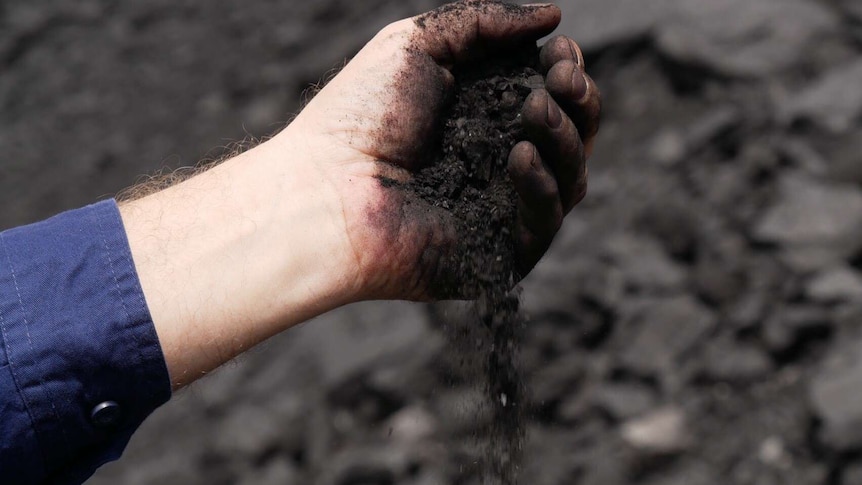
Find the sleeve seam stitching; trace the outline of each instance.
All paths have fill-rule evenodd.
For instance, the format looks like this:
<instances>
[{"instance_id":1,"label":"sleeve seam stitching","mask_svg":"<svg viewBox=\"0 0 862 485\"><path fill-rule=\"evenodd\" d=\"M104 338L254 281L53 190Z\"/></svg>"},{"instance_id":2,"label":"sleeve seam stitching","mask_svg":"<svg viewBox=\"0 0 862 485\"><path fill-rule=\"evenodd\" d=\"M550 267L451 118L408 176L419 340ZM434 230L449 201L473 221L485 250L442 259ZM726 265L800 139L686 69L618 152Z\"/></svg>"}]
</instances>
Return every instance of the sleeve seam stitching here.
<instances>
[{"instance_id":1,"label":"sleeve seam stitching","mask_svg":"<svg viewBox=\"0 0 862 485\"><path fill-rule=\"evenodd\" d=\"M119 283L119 279L115 270L113 262L111 260L111 252L109 246L103 219L108 215L108 211L100 211L96 218L96 220L105 250L104 261L114 281L114 287L121 306L126 317L126 323L123 328L128 328L135 325L135 323L130 312ZM137 360L134 367L139 373L143 361L143 357L140 346L134 346Z\"/></svg>"},{"instance_id":2,"label":"sleeve seam stitching","mask_svg":"<svg viewBox=\"0 0 862 485\"><path fill-rule=\"evenodd\" d=\"M48 466L48 461L47 456L31 405L28 398L24 392L16 372L16 366L11 355L9 340L6 327L6 320L0 312L0 334L2 336L11 375L16 388L26 410L44 463ZM2 248L12 278L17 290L17 284L15 281L14 271L11 266L11 259L5 244L3 233L0 231L0 248ZM24 309L21 303L21 298L19 290L18 292L18 304L20 309L24 314ZM26 315L24 319L26 323Z\"/></svg>"}]
</instances>

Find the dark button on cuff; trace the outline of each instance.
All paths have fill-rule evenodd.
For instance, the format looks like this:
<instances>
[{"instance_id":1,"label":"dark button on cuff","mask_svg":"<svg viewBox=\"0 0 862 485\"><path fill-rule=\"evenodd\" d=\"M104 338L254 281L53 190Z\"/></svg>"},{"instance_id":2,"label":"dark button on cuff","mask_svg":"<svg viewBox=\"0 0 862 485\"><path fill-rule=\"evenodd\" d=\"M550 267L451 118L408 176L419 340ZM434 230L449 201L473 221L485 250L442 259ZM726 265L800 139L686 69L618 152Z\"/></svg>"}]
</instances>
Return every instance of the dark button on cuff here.
<instances>
[{"instance_id":1,"label":"dark button on cuff","mask_svg":"<svg viewBox=\"0 0 862 485\"><path fill-rule=\"evenodd\" d=\"M116 425L120 419L121 410L119 404L113 401L106 401L99 404L92 409L90 417L94 426L101 428L107 428Z\"/></svg>"}]
</instances>

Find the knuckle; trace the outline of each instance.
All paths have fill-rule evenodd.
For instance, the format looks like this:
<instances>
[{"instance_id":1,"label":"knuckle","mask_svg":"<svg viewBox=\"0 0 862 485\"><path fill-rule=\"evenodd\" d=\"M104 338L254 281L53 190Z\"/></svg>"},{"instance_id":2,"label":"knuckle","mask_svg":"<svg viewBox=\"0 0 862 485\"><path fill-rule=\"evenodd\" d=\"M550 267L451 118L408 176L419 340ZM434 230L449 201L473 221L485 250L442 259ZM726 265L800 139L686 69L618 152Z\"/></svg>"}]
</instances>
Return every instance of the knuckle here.
<instances>
[{"instance_id":1,"label":"knuckle","mask_svg":"<svg viewBox=\"0 0 862 485\"><path fill-rule=\"evenodd\" d=\"M548 108L550 98L548 92L544 89L534 89L528 96L524 103L522 110L522 115L528 124L543 124L545 119Z\"/></svg>"},{"instance_id":2,"label":"knuckle","mask_svg":"<svg viewBox=\"0 0 862 485\"><path fill-rule=\"evenodd\" d=\"M543 206L548 207L554 206L556 201L559 200L559 191L555 181L543 168L540 176L541 182L538 183L535 191L537 200L540 201Z\"/></svg>"},{"instance_id":3,"label":"knuckle","mask_svg":"<svg viewBox=\"0 0 862 485\"><path fill-rule=\"evenodd\" d=\"M512 150L510 154L507 169L512 177L518 179L525 177L530 174L535 168L537 156L535 148L529 142L523 141L517 144Z\"/></svg>"},{"instance_id":4,"label":"knuckle","mask_svg":"<svg viewBox=\"0 0 862 485\"><path fill-rule=\"evenodd\" d=\"M377 40L389 39L390 38L400 36L409 30L413 25L412 20L400 20L388 24L379 31L376 37Z\"/></svg>"}]
</instances>

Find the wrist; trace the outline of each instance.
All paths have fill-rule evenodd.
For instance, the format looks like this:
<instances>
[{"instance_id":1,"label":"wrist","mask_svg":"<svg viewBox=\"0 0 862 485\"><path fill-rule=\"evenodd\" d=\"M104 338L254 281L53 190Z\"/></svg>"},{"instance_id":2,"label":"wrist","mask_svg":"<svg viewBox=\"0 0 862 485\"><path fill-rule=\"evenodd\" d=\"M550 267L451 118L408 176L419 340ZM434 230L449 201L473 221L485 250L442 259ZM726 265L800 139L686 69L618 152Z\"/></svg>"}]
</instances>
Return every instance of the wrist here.
<instances>
[{"instance_id":1,"label":"wrist","mask_svg":"<svg viewBox=\"0 0 862 485\"><path fill-rule=\"evenodd\" d=\"M309 132L295 123L267 142L267 170L286 182L276 190L275 200L284 201L275 212L276 226L285 232L284 237L300 240L305 248L302 252L303 264L320 271L320 281L330 297L326 301L338 301L337 306L374 298L376 294L370 286L373 278L368 263L368 245L357 235L367 232L365 213L370 209L369 191L380 190L375 167L356 154L354 149L329 136ZM284 224L285 220L292 221L291 225Z\"/></svg>"},{"instance_id":2,"label":"wrist","mask_svg":"<svg viewBox=\"0 0 862 485\"><path fill-rule=\"evenodd\" d=\"M344 247L344 228L339 226L337 199L298 146L278 137L178 185L139 200L120 206L141 283L164 351L175 387L182 387L235 356L280 331L355 299L359 283Z\"/></svg>"},{"instance_id":3,"label":"wrist","mask_svg":"<svg viewBox=\"0 0 862 485\"><path fill-rule=\"evenodd\" d=\"M299 134L295 135L288 129L278 136L259 146L255 155L259 165L253 170L257 185L245 184L253 191L261 191L267 194L253 211L266 215L262 230L255 234L257 242L274 265L273 299L264 301L277 301L277 295L301 293L298 301L282 304L279 313L295 324L340 306L357 301L362 295L363 279L348 238L341 194L329 178L320 161L328 158L330 154L321 152L321 146ZM245 171L245 167L239 167L237 171Z\"/></svg>"}]
</instances>

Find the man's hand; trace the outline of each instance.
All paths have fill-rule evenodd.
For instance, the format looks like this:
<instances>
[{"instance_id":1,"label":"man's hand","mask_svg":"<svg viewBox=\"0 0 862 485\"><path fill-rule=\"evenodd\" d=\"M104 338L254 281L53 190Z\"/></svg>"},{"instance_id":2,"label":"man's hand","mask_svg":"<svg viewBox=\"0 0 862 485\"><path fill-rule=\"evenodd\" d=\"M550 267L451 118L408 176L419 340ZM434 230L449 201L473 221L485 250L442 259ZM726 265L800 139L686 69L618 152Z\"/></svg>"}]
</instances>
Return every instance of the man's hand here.
<instances>
[{"instance_id":1,"label":"man's hand","mask_svg":"<svg viewBox=\"0 0 862 485\"><path fill-rule=\"evenodd\" d=\"M458 235L448 214L415 203L405 210L405 192L385 187L379 177L408 180L426 161L453 88L452 68L507 44L531 42L551 32L559 23L560 11L552 5L516 7L493 2L469 0L387 26L334 78L284 131L263 144L181 184L120 206L135 263L175 387L180 388L268 337L341 305L365 299L432 299L428 283L437 276L440 256L451 250ZM598 128L599 92L585 72L581 53L572 40L557 36L540 51L547 89L536 89L526 101L521 115L529 138L511 149L509 171L519 196L518 266L525 275L547 250L564 217L586 192L586 158Z\"/></svg>"},{"instance_id":2,"label":"man's hand","mask_svg":"<svg viewBox=\"0 0 862 485\"><path fill-rule=\"evenodd\" d=\"M454 87L453 68L482 56L484 52L518 43L533 42L553 30L560 21L560 11L552 4L518 7L492 2L470 1L446 6L419 17L395 23L382 30L308 106L280 137L303 141L307 151L318 155L309 161L340 198L348 254L353 255L364 298L432 299L437 296L428 286L435 280L449 280L439 259L453 250L458 236L448 213L431 207L416 198L404 204L405 192L382 186L376 177L407 180L428 161L427 154L435 152L442 116ZM583 58L577 45L566 37L555 37L541 50L541 66L547 76L546 89L537 89L527 98L522 115L530 139L515 146L510 155L509 171L519 195L520 234L517 239L519 273L527 274L549 247L565 216L585 195L587 184L586 158L598 129L600 102L598 89L585 73Z\"/></svg>"}]
</instances>

